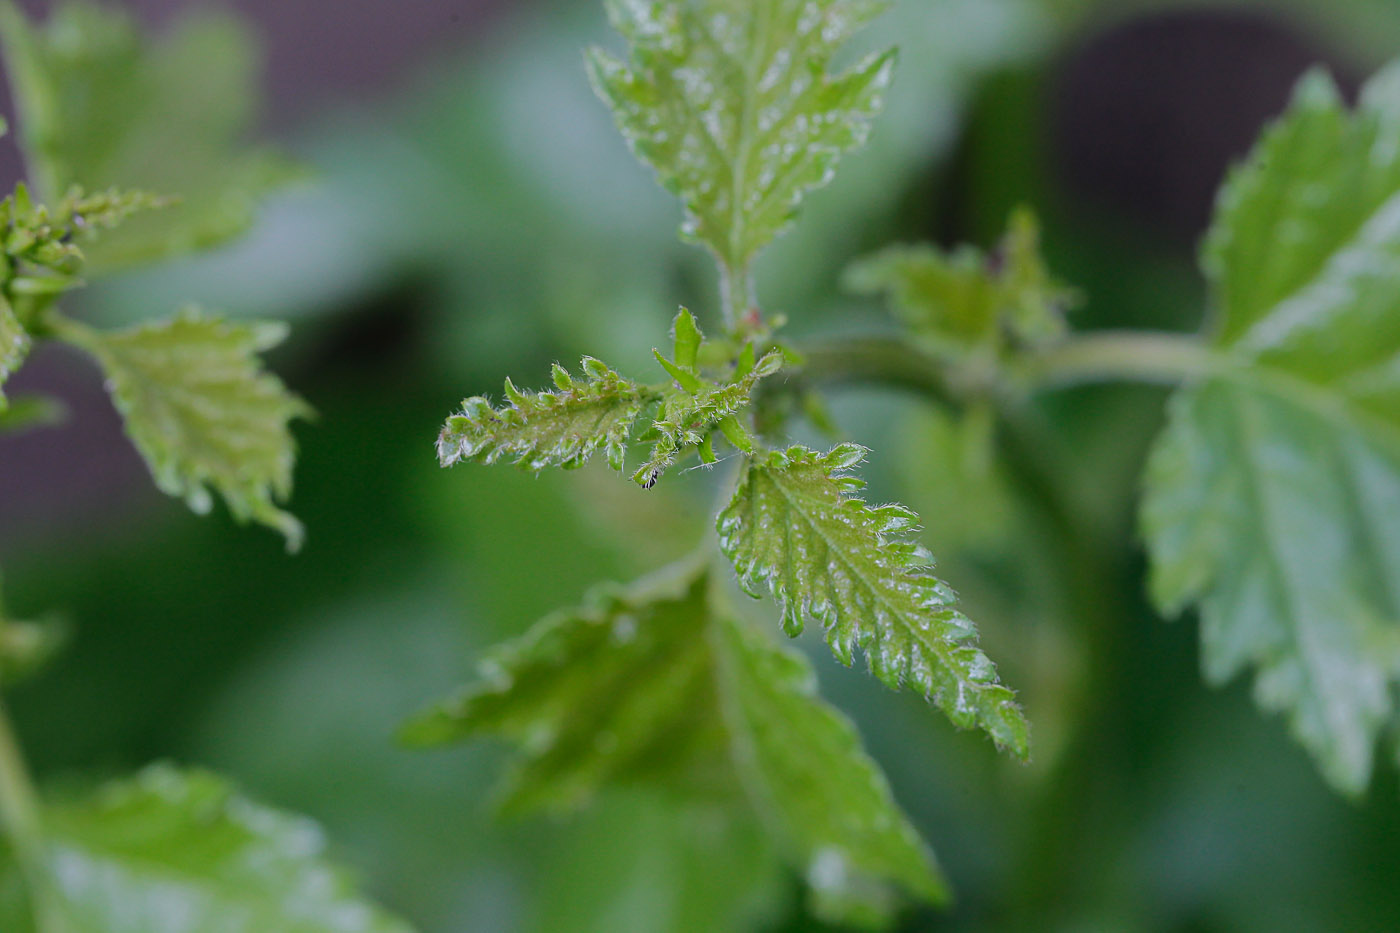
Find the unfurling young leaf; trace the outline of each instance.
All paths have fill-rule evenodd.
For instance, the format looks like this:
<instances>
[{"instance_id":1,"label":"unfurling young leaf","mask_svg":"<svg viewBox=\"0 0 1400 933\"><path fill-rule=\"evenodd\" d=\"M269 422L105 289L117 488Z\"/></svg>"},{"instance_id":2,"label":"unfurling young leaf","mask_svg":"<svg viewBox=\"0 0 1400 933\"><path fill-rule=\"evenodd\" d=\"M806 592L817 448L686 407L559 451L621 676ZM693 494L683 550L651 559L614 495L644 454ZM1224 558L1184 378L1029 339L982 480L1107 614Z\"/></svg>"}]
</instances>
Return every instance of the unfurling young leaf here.
<instances>
[{"instance_id":1,"label":"unfurling young leaf","mask_svg":"<svg viewBox=\"0 0 1400 933\"><path fill-rule=\"evenodd\" d=\"M969 352L1000 353L1008 342L1031 348L1065 336L1064 312L1078 301L1077 293L1052 278L1039 251L1039 234L1035 219L1027 209L1014 211L998 249L990 255L965 245L948 253L930 245L895 246L854 263L844 276L847 288L862 295L888 294L896 317L917 337L927 342L935 350L959 360Z\"/></svg>"},{"instance_id":2,"label":"unfurling young leaf","mask_svg":"<svg viewBox=\"0 0 1400 933\"><path fill-rule=\"evenodd\" d=\"M886 918L895 904L891 884L921 899L943 901L947 891L932 858L898 809L882 776L861 750L852 725L815 695L813 675L805 660L742 626L713 604L708 575L689 566L628 590L601 590L588 607L549 617L519 641L504 647L483 665L483 683L409 723L404 737L417 744L438 744L489 732L520 742L526 757L512 779L509 802L516 806L573 807L609 786L641 783L665 787L691 798L723 801L768 826L813 889L814 907L833 920L874 922Z\"/></svg>"},{"instance_id":3,"label":"unfurling young leaf","mask_svg":"<svg viewBox=\"0 0 1400 933\"><path fill-rule=\"evenodd\" d=\"M225 933L410 933L410 927L357 896L346 874L325 861L323 836L313 823L265 808L238 796L225 782L210 774L155 765L133 778L104 786L89 798L51 803L42 814L53 885L46 894L50 915L65 933L190 933L197 930ZM0 928L10 932L31 929L24 910L0 899ZM0 878L16 871L0 859Z\"/></svg>"},{"instance_id":4,"label":"unfurling young leaf","mask_svg":"<svg viewBox=\"0 0 1400 933\"><path fill-rule=\"evenodd\" d=\"M504 458L536 471L552 466L568 468L580 467L601 448L615 471L623 468L627 442L634 424L648 405L661 397L658 392L624 378L599 361L586 357L581 362L584 378L577 379L557 364L554 369L555 391L521 392L507 379L505 392L510 404L496 409L483 397L466 398L461 412L450 417L438 437L437 448L440 463L445 467L463 461L492 464Z\"/></svg>"},{"instance_id":5,"label":"unfurling young leaf","mask_svg":"<svg viewBox=\"0 0 1400 933\"><path fill-rule=\"evenodd\" d=\"M115 405L125 418L127 432L147 463L160 490L184 498L195 512L206 513L211 505L210 487L222 496L236 520L260 522L283 533L290 551L298 548L303 537L300 523L273 503L290 495L295 448L288 422L311 415L310 407L261 366L257 354L282 342L287 330L281 323L233 323L188 308L172 319L117 332L99 332L62 318L53 325L57 336L91 353L104 370Z\"/></svg>"},{"instance_id":6,"label":"unfurling young leaf","mask_svg":"<svg viewBox=\"0 0 1400 933\"><path fill-rule=\"evenodd\" d=\"M1400 677L1400 314L1400 68L1394 65L1369 82L1353 115L1328 77L1314 72L1300 82L1291 105L1221 191L1202 261L1213 290L1217 366L1209 376L1181 390L1170 403L1170 421L1149 462L1141 526L1152 556L1151 588L1157 603L1169 614L1200 606L1205 678L1220 685L1250 666L1257 670L1255 696L1262 707L1287 713L1297 739L1312 753L1326 779L1342 792L1360 793L1370 781L1377 738L1397 725L1394 690Z\"/></svg>"},{"instance_id":7,"label":"unfurling young leaf","mask_svg":"<svg viewBox=\"0 0 1400 933\"><path fill-rule=\"evenodd\" d=\"M976 646L974 625L956 609L953 591L931 575L932 560L925 550L907 537L918 519L897 504L872 507L853 495L862 483L846 473L863 459L866 450L848 443L824 455L798 446L749 461L733 498L717 519L721 548L733 563L745 590L756 597L766 588L782 603L783 628L795 637L811 618L822 624L836 658L850 666L857 646L865 653L872 672L893 689L907 684L929 698L958 726L982 728L1000 746L1025 759L1029 751L1028 726L1012 692L998 681L994 665Z\"/></svg>"},{"instance_id":8,"label":"unfurling young leaf","mask_svg":"<svg viewBox=\"0 0 1400 933\"><path fill-rule=\"evenodd\" d=\"M744 273L756 253L788 225L805 193L828 183L842 154L863 142L892 75L893 52L870 56L835 78L826 70L835 51L887 6L884 0L632 0L610 0L608 7L613 24L631 45L628 63L595 48L589 57L593 86L612 108L619 126L640 158L654 167L664 185L681 199L686 210L685 235L708 246L731 273Z\"/></svg>"},{"instance_id":9,"label":"unfurling young leaf","mask_svg":"<svg viewBox=\"0 0 1400 933\"><path fill-rule=\"evenodd\" d=\"M184 16L161 42L146 41L130 14L112 5L72 0L59 4L46 24L33 26L10 0L0 1L0 28L5 64L21 119L21 134L30 172L41 196L53 204L75 184L93 190L115 186L180 195L171 210L136 218L88 250L94 269L152 261L220 243L246 230L261 197L296 174L286 161L264 149L246 146L242 139L253 121L257 59L254 42L243 25L231 16L205 10Z\"/></svg>"}]
</instances>

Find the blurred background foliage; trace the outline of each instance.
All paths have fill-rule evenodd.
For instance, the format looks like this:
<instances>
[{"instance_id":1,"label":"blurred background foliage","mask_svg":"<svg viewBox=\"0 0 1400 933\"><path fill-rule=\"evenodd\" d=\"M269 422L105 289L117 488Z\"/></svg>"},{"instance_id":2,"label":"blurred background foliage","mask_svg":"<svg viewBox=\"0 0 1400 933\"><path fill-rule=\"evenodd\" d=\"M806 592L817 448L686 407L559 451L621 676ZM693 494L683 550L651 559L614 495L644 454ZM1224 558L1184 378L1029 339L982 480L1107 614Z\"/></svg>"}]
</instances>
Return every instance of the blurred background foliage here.
<instances>
[{"instance_id":1,"label":"blurred background foliage","mask_svg":"<svg viewBox=\"0 0 1400 933\"><path fill-rule=\"evenodd\" d=\"M295 336L272 363L320 412L303 428L294 509L310 529L305 553L288 560L274 535L195 518L151 489L90 367L62 350L45 351L11 385L61 395L70 412L63 426L0 439L0 552L9 603L21 617L55 608L71 623L72 643L47 675L17 689L12 705L35 768L46 780L119 773L161 757L217 768L269 803L315 816L383 903L430 931L714 930L748 922L770 930L818 929L802 912L795 879L754 875L746 859L762 842L651 797L616 795L578 819L500 822L490 808L503 750L487 744L425 755L395 748L390 735L404 716L472 675L474 656L605 578L626 579L686 550L703 528L714 479L695 472L645 495L599 470L535 477L504 469L438 469L431 447L442 418L460 398L591 351L623 370L644 366L679 303L711 315L716 305L708 258L674 239L680 211L631 157L583 77L581 48L613 40L594 0L351 4L233 2L269 44L269 127L316 177L275 201L246 240L216 253L114 280L82 296L81 314L108 325L169 311L188 296L235 315L291 318ZM907 930L1259 931L1400 929L1400 788L1388 768L1361 804L1332 795L1280 722L1257 715L1242 684L1214 693L1199 683L1194 622L1162 623L1146 606L1132 517L1142 456L1162 417L1157 389L1110 387L1058 392L1039 405L1046 439L1033 465L989 461L983 424L881 390L844 390L834 404L836 423L873 448L873 497L906 500L925 517L926 537L1035 724L1036 761L1017 767L976 735L955 733L923 703L837 666L815 638L806 639L827 696L851 714L959 893L951 912L908 915ZM1204 313L1193 253L1219 179L1310 63L1325 62L1349 87L1400 48L1400 7L1391 0L1160 2L1125 0L903 0L860 44L903 47L897 87L871 141L760 264L761 297L801 334L836 334L883 318L837 286L848 260L896 239L990 243L1018 203L1038 211L1053 269L1088 295L1073 324L1195 329ZM1026 474L1058 476L1066 509L1048 509ZM133 5L157 26L178 18L186 3L154 0Z\"/></svg>"}]
</instances>

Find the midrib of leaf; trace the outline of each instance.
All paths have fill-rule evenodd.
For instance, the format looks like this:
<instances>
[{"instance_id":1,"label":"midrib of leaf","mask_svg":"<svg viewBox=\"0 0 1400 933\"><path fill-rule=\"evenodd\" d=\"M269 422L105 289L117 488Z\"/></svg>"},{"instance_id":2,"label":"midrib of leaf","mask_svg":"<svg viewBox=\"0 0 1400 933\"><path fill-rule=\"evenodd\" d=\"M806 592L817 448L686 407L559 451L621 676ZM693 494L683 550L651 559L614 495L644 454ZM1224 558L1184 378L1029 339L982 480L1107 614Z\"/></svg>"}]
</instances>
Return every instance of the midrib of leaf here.
<instances>
[{"instance_id":1,"label":"midrib of leaf","mask_svg":"<svg viewBox=\"0 0 1400 933\"><path fill-rule=\"evenodd\" d=\"M765 471L773 485L792 509L802 516L805 522L825 543L829 553L836 555L852 575L857 578L877 602L892 610L892 615L900 619L906 631L916 636L918 643L927 647L940 661L947 670L956 673L958 669L956 661L943 650L943 646L925 640L919 626L912 623L906 611L899 608L884 596L883 589L872 584L869 578L824 532L808 511L799 507L798 499L807 497L788 491L776 478L776 471ZM971 685L979 691L981 686L958 675L959 682ZM792 553L790 543L790 530L785 527L785 542L788 547L788 554ZM789 567L795 566L795 561L785 561Z\"/></svg>"}]
</instances>

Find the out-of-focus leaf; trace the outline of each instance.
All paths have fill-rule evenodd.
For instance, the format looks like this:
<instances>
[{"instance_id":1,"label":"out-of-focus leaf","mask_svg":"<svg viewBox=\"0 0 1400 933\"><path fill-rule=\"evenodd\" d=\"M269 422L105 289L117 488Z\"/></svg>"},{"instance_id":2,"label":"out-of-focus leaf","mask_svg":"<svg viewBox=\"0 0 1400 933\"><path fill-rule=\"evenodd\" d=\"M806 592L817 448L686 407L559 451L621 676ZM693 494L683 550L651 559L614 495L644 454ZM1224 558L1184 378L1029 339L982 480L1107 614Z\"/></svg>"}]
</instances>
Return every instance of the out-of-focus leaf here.
<instances>
[{"instance_id":1,"label":"out-of-focus leaf","mask_svg":"<svg viewBox=\"0 0 1400 933\"><path fill-rule=\"evenodd\" d=\"M1317 72L1302 79L1290 108L1223 188L1203 259L1219 316L1215 342L1221 359L1217 371L1172 399L1170 424L1150 459L1142 523L1153 561L1151 587L1158 606L1173 614L1194 603L1200 607L1205 676L1221 684L1249 666L1257 670L1255 697L1263 708L1285 712L1299 741L1312 753L1326 779L1341 792L1360 793L1370 780L1377 737L1395 723L1394 685L1400 677L1400 319L1394 311L1400 301L1400 67L1392 66L1367 84L1356 114L1349 114L1331 80Z\"/></svg>"},{"instance_id":2,"label":"out-of-focus leaf","mask_svg":"<svg viewBox=\"0 0 1400 933\"><path fill-rule=\"evenodd\" d=\"M872 923L887 919L896 905L895 888L926 900L944 900L947 891L931 857L898 809L882 776L861 750L853 726L816 696L813 674L802 658L768 643L710 605L708 574L685 569L628 591L601 591L591 607L555 615L493 656L484 666L484 683L416 718L404 732L414 744L438 744L484 733L501 734L521 744L526 756L511 782L511 806L576 807L609 786L662 786L708 804L726 803L768 827L790 859L804 870L818 910L835 919Z\"/></svg>"},{"instance_id":3,"label":"out-of-focus leaf","mask_svg":"<svg viewBox=\"0 0 1400 933\"><path fill-rule=\"evenodd\" d=\"M805 193L829 182L842 153L863 143L892 75L894 53L873 54L838 76L829 76L827 68L835 51L887 6L884 0L782 0L759 4L741 0L615 0L608 5L612 21L632 47L630 64L597 49L589 57L594 86L612 108L619 126L639 156L656 170L663 184L681 199L686 209L685 235L708 246L731 271L746 270L752 258L790 222Z\"/></svg>"},{"instance_id":4,"label":"out-of-focus leaf","mask_svg":"<svg viewBox=\"0 0 1400 933\"><path fill-rule=\"evenodd\" d=\"M409 933L409 927L358 897L344 874L323 860L325 846L319 829L309 822L257 805L235 794L226 782L208 773L179 771L169 766L153 766L134 778L104 786L88 799L51 804L43 813L55 914L65 922L65 933ZM29 931L29 920L20 914L0 917L5 930Z\"/></svg>"},{"instance_id":5,"label":"out-of-focus leaf","mask_svg":"<svg viewBox=\"0 0 1400 933\"><path fill-rule=\"evenodd\" d=\"M966 244L948 253L930 245L905 245L892 247L855 263L846 273L845 286L859 294L888 294L895 314L910 331L936 349L959 358L971 352L997 353L1008 339L1028 347L1052 341L1065 334L1064 311L1077 300L1077 294L1053 279L1039 251L1039 232L1032 213L1023 209L1013 213L1007 231L996 251L988 255Z\"/></svg>"},{"instance_id":6,"label":"out-of-focus leaf","mask_svg":"<svg viewBox=\"0 0 1400 933\"><path fill-rule=\"evenodd\" d=\"M52 203L72 186L147 189L180 197L169 211L138 217L88 250L94 269L145 262L217 244L249 227L257 200L295 174L289 163L268 151L245 146L243 138L253 119L258 55L248 30L231 15L207 10L188 14L161 41L147 41L127 11L82 0L70 0L58 6L47 23L36 27L9 1L0 5L0 30L6 66L21 117L21 138L36 187Z\"/></svg>"},{"instance_id":7,"label":"out-of-focus leaf","mask_svg":"<svg viewBox=\"0 0 1400 933\"><path fill-rule=\"evenodd\" d=\"M260 522L282 533L291 551L301 546L301 523L273 503L290 495L295 449L288 422L311 414L308 404L288 391L278 378L263 369L257 354L279 344L286 336L286 325L271 322L231 323L188 308L172 319L117 332L100 332L61 318L55 326L57 336L93 354L104 370L115 405L125 418L128 434L149 465L158 488L170 495L182 497L196 513L205 514L212 505L210 487L221 495L237 520Z\"/></svg>"},{"instance_id":8,"label":"out-of-focus leaf","mask_svg":"<svg viewBox=\"0 0 1400 933\"><path fill-rule=\"evenodd\" d=\"M901 505L870 506L852 494L864 484L846 473L863 459L866 449L847 443L824 455L798 446L749 461L732 500L717 519L721 547L733 563L744 588L755 597L769 589L782 605L783 629L794 638L811 618L822 624L835 657L849 667L857 647L864 651L872 672L893 689L907 684L933 701L957 726L983 728L998 745L1025 759L1029 754L1029 728L1012 692L998 681L994 664L975 646L976 627L954 607L956 595L931 574L932 560L926 550L908 537L918 518Z\"/></svg>"},{"instance_id":9,"label":"out-of-focus leaf","mask_svg":"<svg viewBox=\"0 0 1400 933\"><path fill-rule=\"evenodd\" d=\"M9 376L20 366L27 355L31 345L29 335L17 318L9 303L4 297L0 295L0 413L8 409L9 403L3 391L3 387Z\"/></svg>"}]
</instances>

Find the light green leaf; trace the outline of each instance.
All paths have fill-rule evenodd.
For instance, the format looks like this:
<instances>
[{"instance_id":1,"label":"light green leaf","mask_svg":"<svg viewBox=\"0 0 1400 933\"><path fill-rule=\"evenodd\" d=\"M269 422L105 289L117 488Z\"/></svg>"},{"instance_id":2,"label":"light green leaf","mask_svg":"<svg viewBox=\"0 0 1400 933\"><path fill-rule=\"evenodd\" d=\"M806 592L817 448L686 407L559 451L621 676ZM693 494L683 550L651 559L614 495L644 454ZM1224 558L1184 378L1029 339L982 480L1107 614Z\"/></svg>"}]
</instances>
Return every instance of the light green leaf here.
<instances>
[{"instance_id":1,"label":"light green leaf","mask_svg":"<svg viewBox=\"0 0 1400 933\"><path fill-rule=\"evenodd\" d=\"M740 449L750 449L751 443L744 434L734 417L752 405L753 393L759 381L780 371L785 359L780 351L773 349L751 366L742 368L727 379L718 383L706 379L697 368L668 361L657 352L657 360L676 381L676 386L665 394L652 427L659 436L648 460L634 474L634 481L649 489L690 448L703 448L714 430L719 429ZM698 348L699 331L695 330ZM678 317L677 330L682 326Z\"/></svg>"},{"instance_id":2,"label":"light green leaf","mask_svg":"<svg viewBox=\"0 0 1400 933\"><path fill-rule=\"evenodd\" d=\"M579 467L602 448L614 470L622 470L631 429L648 405L660 398L660 393L627 380L596 359L585 357L581 363L585 377L578 380L557 364L554 369L555 391L521 392L508 379L505 387L509 404L495 409L483 396L465 399L461 412L450 417L440 433L437 445L439 461L446 468L464 460L490 464L506 458L536 472L550 466Z\"/></svg>"},{"instance_id":3,"label":"light green leaf","mask_svg":"<svg viewBox=\"0 0 1400 933\"><path fill-rule=\"evenodd\" d=\"M619 126L640 158L655 168L663 184L681 199L686 209L685 235L708 246L731 271L746 271L752 258L790 222L806 192L828 184L843 153L863 143L892 76L893 52L869 56L835 78L827 73L833 53L887 6L880 0L610 0L611 21L630 44L630 63L593 49L589 62L594 87L614 111Z\"/></svg>"},{"instance_id":4,"label":"light green leaf","mask_svg":"<svg viewBox=\"0 0 1400 933\"><path fill-rule=\"evenodd\" d=\"M1078 294L1054 280L1040 254L1038 225L1028 209L1014 211L998 249L990 255L965 244L947 253L931 245L898 245L854 263L845 273L846 288L861 295L888 294L894 313L911 332L935 349L959 360L969 352L1000 353L1008 341L1030 347L1053 341L1065 334L1064 312L1078 301Z\"/></svg>"},{"instance_id":5,"label":"light green leaf","mask_svg":"<svg viewBox=\"0 0 1400 933\"><path fill-rule=\"evenodd\" d=\"M8 301L0 294L0 412L6 411L9 403L3 391L3 387L8 378L23 362L27 355L31 345L30 337L16 316Z\"/></svg>"},{"instance_id":6,"label":"light green leaf","mask_svg":"<svg viewBox=\"0 0 1400 933\"><path fill-rule=\"evenodd\" d=\"M160 41L145 40L130 14L115 6L72 0L59 5L45 25L35 26L8 0L0 5L0 30L6 67L21 116L21 139L33 180L44 197L53 203L74 184L93 190L115 186L179 195L180 201L168 211L138 217L88 250L94 269L144 262L217 244L247 229L260 197L295 174L287 162L268 151L247 147L242 139L253 122L258 55L248 30L229 14L203 10L183 15Z\"/></svg>"},{"instance_id":7,"label":"light green leaf","mask_svg":"<svg viewBox=\"0 0 1400 933\"><path fill-rule=\"evenodd\" d=\"M273 504L290 496L295 452L289 421L310 416L311 408L262 367L256 354L280 343L286 336L285 325L270 322L230 323L188 308L172 319L118 332L100 332L61 318L55 325L55 335L93 354L104 370L115 405L125 418L127 432L149 465L158 488L170 495L183 497L195 512L205 514L212 505L210 487L222 496L236 520L260 522L282 532L291 551L299 547L303 535L299 521Z\"/></svg>"},{"instance_id":8,"label":"light green leaf","mask_svg":"<svg viewBox=\"0 0 1400 933\"><path fill-rule=\"evenodd\" d=\"M323 861L325 845L319 829L309 822L265 808L238 796L224 781L210 774L155 765L131 779L107 785L90 798L48 805L44 814L55 910L69 933L409 933L409 927L356 896L345 874ZM30 929L27 918L12 910L0 919L0 928L20 932Z\"/></svg>"},{"instance_id":9,"label":"light green leaf","mask_svg":"<svg viewBox=\"0 0 1400 933\"><path fill-rule=\"evenodd\" d=\"M1370 780L1377 737L1396 723L1393 689L1400 674L1400 314L1400 75L1394 65L1367 84L1356 114L1348 113L1331 81L1318 72L1303 78L1289 110L1224 186L1204 257L1217 312L1218 369L1171 400L1170 423L1150 459L1141 524L1152 555L1151 587L1155 600L1169 614L1197 604L1201 614L1204 675L1221 684L1250 666L1257 670L1256 697L1262 707L1287 713L1296 738L1312 753L1328 782L1345 793L1360 793Z\"/></svg>"},{"instance_id":10,"label":"light green leaf","mask_svg":"<svg viewBox=\"0 0 1400 933\"><path fill-rule=\"evenodd\" d=\"M811 618L821 622L836 658L850 666L857 646L865 653L872 672L893 689L907 684L935 702L958 727L981 727L1001 746L1026 759L1029 749L1028 726L1012 692L998 681L993 663L975 646L976 628L955 608L953 591L931 575L932 557L909 536L918 518L900 505L870 506L852 494L863 484L846 473L864 458L865 448L842 444L825 455L798 446L749 461L732 500L717 519L721 548L734 564L741 583L754 597L767 588L782 603L783 629L794 638Z\"/></svg>"},{"instance_id":11,"label":"light green leaf","mask_svg":"<svg viewBox=\"0 0 1400 933\"><path fill-rule=\"evenodd\" d=\"M882 776L861 750L853 726L816 696L813 675L802 656L780 649L713 608L708 574L685 568L629 590L601 590L590 606L548 618L520 640L501 649L483 666L484 683L409 723L404 737L417 744L437 744L486 733L501 734L521 744L525 759L513 777L508 802L514 806L574 807L612 785L664 786L699 801L726 802L768 829L792 863L805 873L819 908L833 919L872 922L887 918L896 903L892 886L925 900L942 901L948 894L931 856L899 811Z\"/></svg>"}]
</instances>

